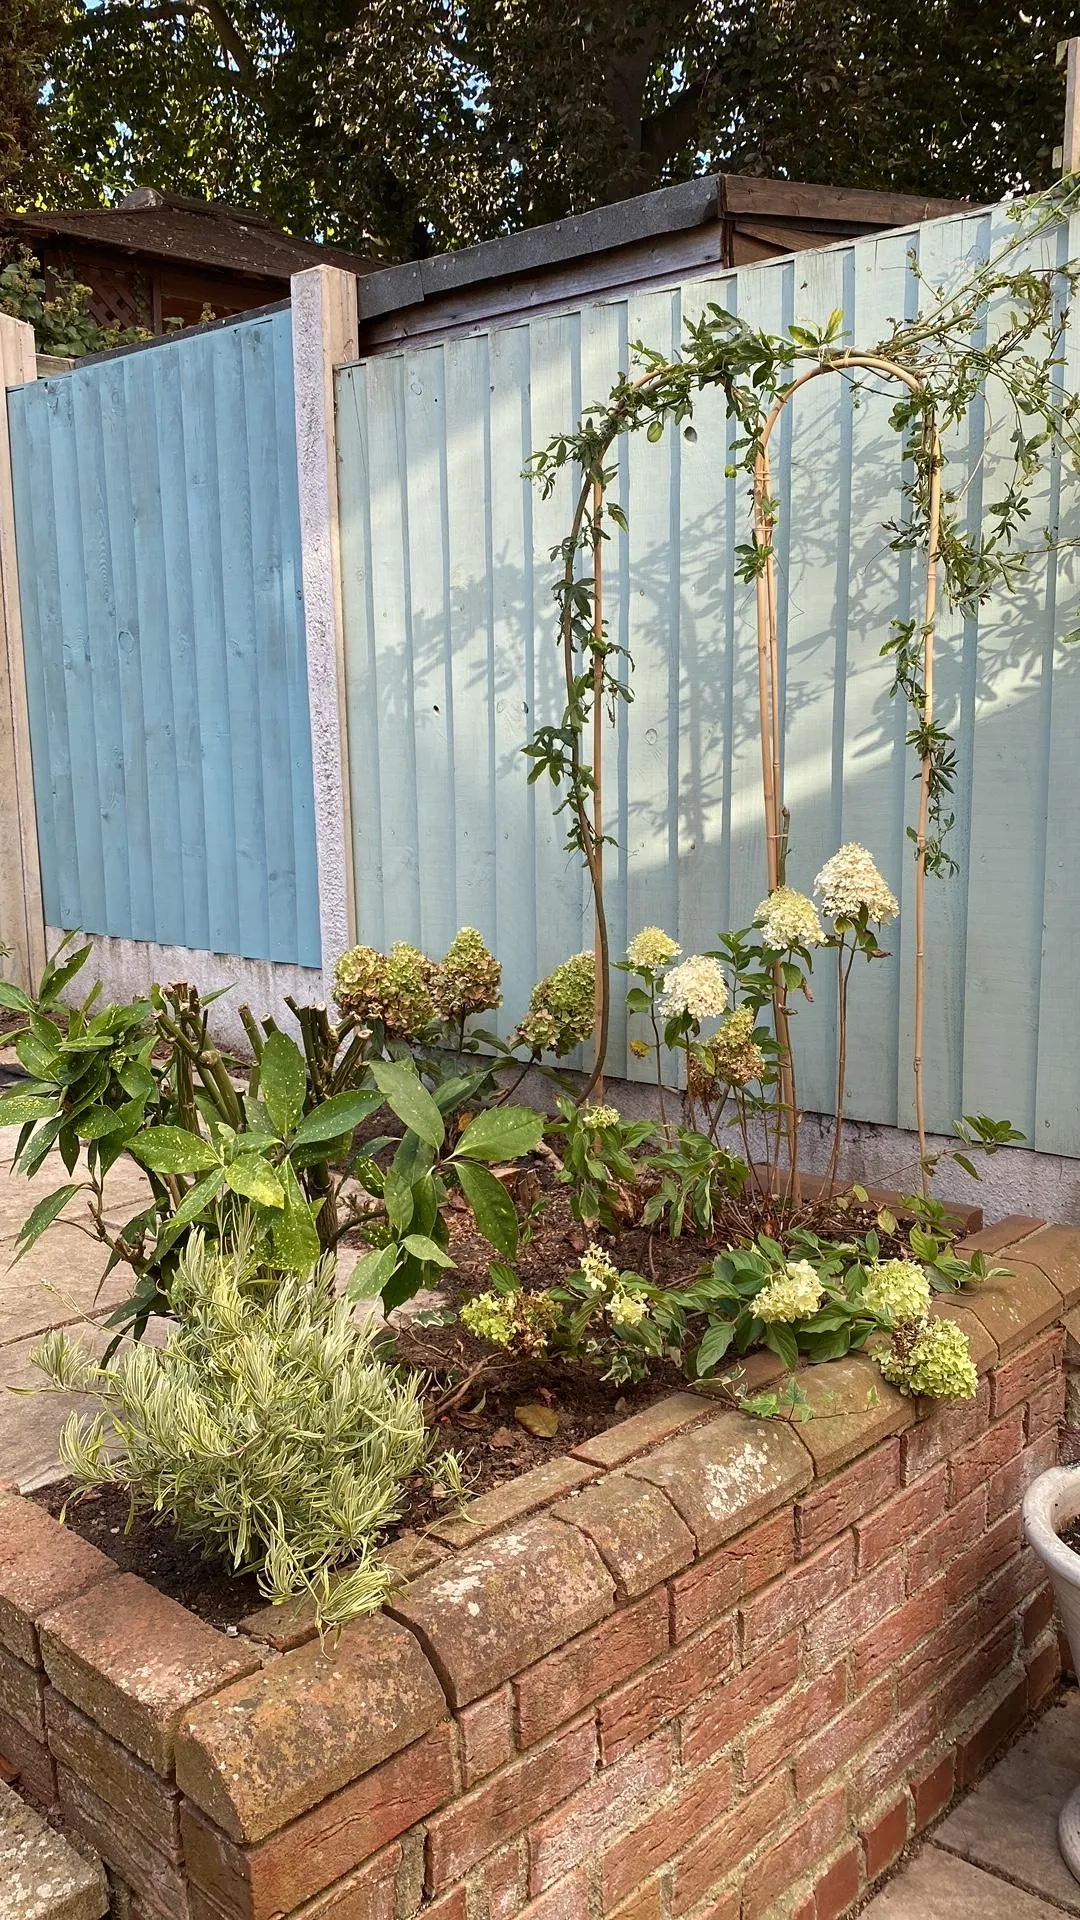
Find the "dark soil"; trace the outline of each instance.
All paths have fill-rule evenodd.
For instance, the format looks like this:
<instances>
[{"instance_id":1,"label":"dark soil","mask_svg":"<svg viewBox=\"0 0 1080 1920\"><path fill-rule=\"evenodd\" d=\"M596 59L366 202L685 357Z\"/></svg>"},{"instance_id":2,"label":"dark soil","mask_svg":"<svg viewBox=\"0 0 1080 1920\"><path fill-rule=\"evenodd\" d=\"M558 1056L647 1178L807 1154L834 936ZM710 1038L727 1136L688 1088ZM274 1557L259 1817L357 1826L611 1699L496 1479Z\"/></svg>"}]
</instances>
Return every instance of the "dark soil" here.
<instances>
[{"instance_id":1,"label":"dark soil","mask_svg":"<svg viewBox=\"0 0 1080 1920\"><path fill-rule=\"evenodd\" d=\"M560 1357L538 1363L493 1351L459 1324L433 1326L410 1324L406 1311L396 1316L400 1359L428 1374L426 1406L433 1433L433 1457L450 1448L462 1455L468 1489L472 1497L517 1477L685 1385L682 1374L670 1362L654 1368L644 1383L618 1386L602 1381L592 1367ZM254 1576L233 1577L226 1568L209 1561L168 1522L147 1513L130 1516L127 1495L113 1487L79 1498L72 1483L41 1490L32 1497L56 1516L67 1505L67 1525L118 1562L220 1629L228 1630L263 1602ZM515 1198L523 1218L532 1210L532 1230L516 1264L524 1286L538 1290L557 1283L573 1270L590 1237L608 1245L617 1264L670 1288L688 1284L722 1244L733 1244L733 1232L711 1243L692 1233L673 1241L664 1233L630 1225L616 1238L604 1233L589 1234L573 1219L566 1191L557 1184L549 1164L535 1162L518 1174ZM447 1308L486 1288L491 1251L463 1202L450 1208L450 1241L456 1265L447 1275L439 1296ZM768 1227L801 1225L829 1238L854 1239L874 1227L879 1233L884 1258L907 1251L904 1234L882 1234L873 1208L807 1208ZM387 1537L427 1526L449 1508L446 1491L419 1475L404 1491L401 1519ZM549 1437L537 1436L520 1423L517 1410L540 1406L557 1416L557 1430Z\"/></svg>"}]
</instances>

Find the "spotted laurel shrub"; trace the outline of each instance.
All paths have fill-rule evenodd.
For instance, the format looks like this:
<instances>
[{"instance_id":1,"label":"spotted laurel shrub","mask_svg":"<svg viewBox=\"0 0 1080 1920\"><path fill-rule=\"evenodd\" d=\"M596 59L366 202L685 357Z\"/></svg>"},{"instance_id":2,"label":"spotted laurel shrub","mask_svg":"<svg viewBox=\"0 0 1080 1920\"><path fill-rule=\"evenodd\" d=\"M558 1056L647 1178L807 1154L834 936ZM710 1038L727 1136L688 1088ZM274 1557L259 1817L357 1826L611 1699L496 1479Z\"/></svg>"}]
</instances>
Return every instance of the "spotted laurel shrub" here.
<instances>
[{"instance_id":1,"label":"spotted laurel shrub","mask_svg":"<svg viewBox=\"0 0 1080 1920\"><path fill-rule=\"evenodd\" d=\"M261 1590L274 1602L309 1594L327 1625L379 1607L389 1588L389 1576L378 1560L377 1539L399 1515L402 1486L428 1462L430 1443L420 1401L420 1378L387 1365L375 1349L376 1334L353 1321L348 1304L334 1297L332 1261L324 1261L309 1274L262 1279L249 1240L224 1253L197 1234L187 1242L173 1292L179 1322L163 1348L137 1342L102 1365L84 1345L57 1330L43 1338L33 1357L55 1388L89 1393L99 1404L96 1416L71 1415L60 1434L60 1458L81 1489L122 1486L136 1508L166 1517L207 1551L238 1569L256 1572Z\"/></svg>"}]
</instances>

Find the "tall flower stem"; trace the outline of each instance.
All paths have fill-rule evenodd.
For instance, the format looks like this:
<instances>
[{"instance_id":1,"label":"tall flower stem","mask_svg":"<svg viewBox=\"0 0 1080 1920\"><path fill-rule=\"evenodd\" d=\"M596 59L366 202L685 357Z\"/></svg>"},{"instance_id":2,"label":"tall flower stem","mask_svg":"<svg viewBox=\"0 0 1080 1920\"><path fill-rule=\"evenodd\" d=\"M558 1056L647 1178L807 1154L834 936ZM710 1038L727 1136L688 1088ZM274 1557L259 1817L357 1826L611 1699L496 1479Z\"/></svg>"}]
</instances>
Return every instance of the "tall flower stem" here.
<instances>
[{"instance_id":1,"label":"tall flower stem","mask_svg":"<svg viewBox=\"0 0 1080 1920\"><path fill-rule=\"evenodd\" d=\"M606 926L602 942L600 921L603 910L603 803L602 799L603 745L604 635L602 545L603 486L600 479L594 479L592 497L593 569L593 732L592 749L593 809L592 829L593 851L595 993L596 1012L595 1065L590 1087L603 1099L603 1068L607 1045L608 1021L608 973L606 951Z\"/></svg>"},{"instance_id":2,"label":"tall flower stem","mask_svg":"<svg viewBox=\"0 0 1080 1920\"><path fill-rule=\"evenodd\" d=\"M837 1185L843 1126L844 1103L846 1090L848 988L852 967L857 949L853 944L849 953L841 933L837 953L838 976L837 1021L837 1079L835 1123L828 1178L830 1193Z\"/></svg>"}]
</instances>

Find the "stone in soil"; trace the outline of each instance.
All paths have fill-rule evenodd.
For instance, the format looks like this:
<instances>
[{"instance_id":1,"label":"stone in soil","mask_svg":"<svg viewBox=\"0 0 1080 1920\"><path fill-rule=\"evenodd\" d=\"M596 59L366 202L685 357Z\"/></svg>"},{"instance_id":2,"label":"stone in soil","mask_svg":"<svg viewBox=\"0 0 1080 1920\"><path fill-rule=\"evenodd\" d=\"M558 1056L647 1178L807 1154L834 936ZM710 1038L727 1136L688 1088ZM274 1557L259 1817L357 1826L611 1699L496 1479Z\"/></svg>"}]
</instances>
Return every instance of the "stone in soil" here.
<instances>
[{"instance_id":1,"label":"stone in soil","mask_svg":"<svg viewBox=\"0 0 1080 1920\"><path fill-rule=\"evenodd\" d=\"M8 1788L0 1784L0 1920L101 1920L109 1908L109 1893L101 1865L85 1859L37 1813Z\"/></svg>"}]
</instances>

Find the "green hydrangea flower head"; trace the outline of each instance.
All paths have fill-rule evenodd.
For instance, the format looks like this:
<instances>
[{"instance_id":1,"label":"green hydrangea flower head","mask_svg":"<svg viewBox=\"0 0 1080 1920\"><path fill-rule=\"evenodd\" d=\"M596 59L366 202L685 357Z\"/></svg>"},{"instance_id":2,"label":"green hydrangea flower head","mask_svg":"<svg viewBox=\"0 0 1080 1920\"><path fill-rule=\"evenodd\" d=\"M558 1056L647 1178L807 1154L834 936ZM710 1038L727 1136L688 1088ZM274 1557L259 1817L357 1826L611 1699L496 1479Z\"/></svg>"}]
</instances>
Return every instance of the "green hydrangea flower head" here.
<instances>
[{"instance_id":1,"label":"green hydrangea flower head","mask_svg":"<svg viewBox=\"0 0 1080 1920\"><path fill-rule=\"evenodd\" d=\"M817 1272L808 1260L787 1261L785 1269L770 1280L753 1299L753 1313L768 1324L779 1322L790 1324L813 1315L822 1303L823 1289Z\"/></svg>"},{"instance_id":2,"label":"green hydrangea flower head","mask_svg":"<svg viewBox=\"0 0 1080 1920\"><path fill-rule=\"evenodd\" d=\"M969 1399L977 1394L978 1378L966 1333L953 1320L942 1318L900 1326L894 1333L891 1346L875 1353L874 1357L883 1377L905 1394L945 1399Z\"/></svg>"},{"instance_id":3,"label":"green hydrangea flower head","mask_svg":"<svg viewBox=\"0 0 1080 1920\"><path fill-rule=\"evenodd\" d=\"M455 936L438 971L437 994L440 1010L446 1019L457 1020L497 1008L501 1005L501 964L489 950L477 929L465 926Z\"/></svg>"},{"instance_id":4,"label":"green hydrangea flower head","mask_svg":"<svg viewBox=\"0 0 1080 1920\"><path fill-rule=\"evenodd\" d=\"M580 1109L580 1120L586 1126L596 1131L618 1127L621 1123L621 1116L617 1108L599 1103L588 1103Z\"/></svg>"},{"instance_id":5,"label":"green hydrangea flower head","mask_svg":"<svg viewBox=\"0 0 1080 1920\"><path fill-rule=\"evenodd\" d=\"M890 1324L924 1320L928 1317L931 1301L931 1289L925 1270L915 1262L899 1258L871 1264L866 1270L867 1277L862 1296L863 1305L874 1315Z\"/></svg>"},{"instance_id":6,"label":"green hydrangea flower head","mask_svg":"<svg viewBox=\"0 0 1080 1920\"><path fill-rule=\"evenodd\" d=\"M393 946L386 960L382 991L382 1017L388 1032L405 1036L416 1036L437 1017L438 1011L435 995L437 968L419 949L405 942L399 942Z\"/></svg>"},{"instance_id":7,"label":"green hydrangea flower head","mask_svg":"<svg viewBox=\"0 0 1080 1920\"><path fill-rule=\"evenodd\" d=\"M592 951L585 951L569 958L532 989L529 1011L519 1025L515 1039L535 1053L549 1051L561 1058L588 1040L595 1026L595 961Z\"/></svg>"},{"instance_id":8,"label":"green hydrangea flower head","mask_svg":"<svg viewBox=\"0 0 1080 1920\"><path fill-rule=\"evenodd\" d=\"M334 995L340 1009L359 1018L381 1018L382 992L386 962L385 955L367 946L359 945L341 954L335 969Z\"/></svg>"},{"instance_id":9,"label":"green hydrangea flower head","mask_svg":"<svg viewBox=\"0 0 1080 1920\"><path fill-rule=\"evenodd\" d=\"M526 1353L533 1357L543 1356L550 1336L559 1319L559 1306L545 1293L532 1293L521 1290L511 1293L485 1292L466 1302L460 1309L460 1320L475 1336L505 1350L518 1343Z\"/></svg>"},{"instance_id":10,"label":"green hydrangea flower head","mask_svg":"<svg viewBox=\"0 0 1080 1920\"><path fill-rule=\"evenodd\" d=\"M743 1006L733 1011L723 1023L710 1044L714 1074L719 1081L738 1087L745 1086L762 1076L766 1068L765 1056L753 1039L755 1020L751 1007Z\"/></svg>"}]
</instances>

